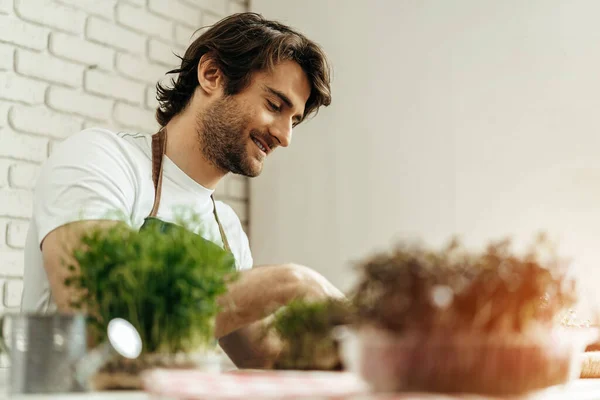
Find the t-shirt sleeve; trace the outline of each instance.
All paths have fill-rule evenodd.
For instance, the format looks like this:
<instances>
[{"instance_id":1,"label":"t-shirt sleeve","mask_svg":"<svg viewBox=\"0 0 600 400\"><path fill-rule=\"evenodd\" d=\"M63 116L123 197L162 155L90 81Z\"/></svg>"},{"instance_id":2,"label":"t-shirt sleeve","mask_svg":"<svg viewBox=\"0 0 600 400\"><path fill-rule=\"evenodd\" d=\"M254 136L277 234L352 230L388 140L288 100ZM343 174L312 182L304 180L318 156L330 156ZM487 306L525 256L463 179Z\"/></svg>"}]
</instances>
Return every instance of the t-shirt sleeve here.
<instances>
[{"instance_id":1,"label":"t-shirt sleeve","mask_svg":"<svg viewBox=\"0 0 600 400\"><path fill-rule=\"evenodd\" d=\"M38 234L37 240L39 245L49 232L67 223L84 220L106 219L115 220L126 220L131 213L135 197L135 175L128 158L122 139L112 132L99 129L87 129L68 138L56 147L53 153L42 167L34 191L33 214L33 222L36 226Z\"/></svg>"}]
</instances>

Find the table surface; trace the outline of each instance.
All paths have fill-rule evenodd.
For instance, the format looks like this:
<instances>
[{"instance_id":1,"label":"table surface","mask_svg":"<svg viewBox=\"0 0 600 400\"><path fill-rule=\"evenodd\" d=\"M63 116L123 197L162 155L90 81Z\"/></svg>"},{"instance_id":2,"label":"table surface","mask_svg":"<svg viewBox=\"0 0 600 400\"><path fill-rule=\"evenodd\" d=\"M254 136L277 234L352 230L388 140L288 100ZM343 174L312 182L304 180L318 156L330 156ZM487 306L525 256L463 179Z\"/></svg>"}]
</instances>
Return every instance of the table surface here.
<instances>
[{"instance_id":1,"label":"table surface","mask_svg":"<svg viewBox=\"0 0 600 400\"><path fill-rule=\"evenodd\" d=\"M57 400L61 399L68 400L158 400L162 398L147 393L138 391L118 391L69 394L14 395L10 397L6 392L6 380L7 370L0 367L0 399L45 400ZM528 397L526 400L600 400L600 379L585 379L575 381L565 386L552 388ZM347 400L414 400L418 399L435 400L456 400L460 399L475 400L493 400L479 396L455 396L415 393L399 394L381 395L369 394L358 396L352 396ZM327 400L320 397L307 399L305 400ZM510 400L522 400L512 398Z\"/></svg>"}]
</instances>

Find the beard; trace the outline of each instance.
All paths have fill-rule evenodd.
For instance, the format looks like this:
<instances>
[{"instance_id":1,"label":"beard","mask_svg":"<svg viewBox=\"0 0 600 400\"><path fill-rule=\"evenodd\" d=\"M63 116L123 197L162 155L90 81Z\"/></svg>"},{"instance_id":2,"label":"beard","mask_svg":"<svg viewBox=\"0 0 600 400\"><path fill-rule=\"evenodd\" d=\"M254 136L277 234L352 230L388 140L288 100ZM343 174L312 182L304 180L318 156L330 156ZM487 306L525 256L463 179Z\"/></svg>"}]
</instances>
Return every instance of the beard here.
<instances>
[{"instance_id":1,"label":"beard","mask_svg":"<svg viewBox=\"0 0 600 400\"><path fill-rule=\"evenodd\" d=\"M215 102L201 114L197 115L197 131L201 151L208 161L223 171L250 177L257 177L262 172L262 163L249 154L247 146L250 136L265 137L266 135L258 131L251 131L249 137L245 133L245 129L249 124L250 118L244 114L242 108L233 97L223 97Z\"/></svg>"}]
</instances>

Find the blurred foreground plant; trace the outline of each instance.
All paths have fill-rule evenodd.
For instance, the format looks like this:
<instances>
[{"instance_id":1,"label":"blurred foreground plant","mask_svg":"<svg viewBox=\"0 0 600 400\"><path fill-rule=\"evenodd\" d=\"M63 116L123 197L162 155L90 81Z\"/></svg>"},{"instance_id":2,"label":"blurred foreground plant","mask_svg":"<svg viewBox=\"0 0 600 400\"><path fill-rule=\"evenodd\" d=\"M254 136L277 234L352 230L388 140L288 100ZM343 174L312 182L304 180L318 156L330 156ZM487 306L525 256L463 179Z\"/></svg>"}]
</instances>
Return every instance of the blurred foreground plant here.
<instances>
[{"instance_id":1,"label":"blurred foreground plant","mask_svg":"<svg viewBox=\"0 0 600 400\"><path fill-rule=\"evenodd\" d=\"M140 231L132 229L125 224L118 224L108 229L90 231L81 238L81 245L73 254L79 269L72 265L67 266L74 273L64 282L69 286L77 289L78 296L71 306L77 309L89 310L89 322L93 339L97 344L105 339L107 323L112 319L119 317L130 321L138 330L142 338L145 353L161 353L170 354L192 352L200 348L215 344L214 333L215 316L219 310L217 298L226 292L227 283L236 278L234 256L188 229L191 223L164 224L157 220L149 220L146 226Z\"/></svg>"}]
</instances>

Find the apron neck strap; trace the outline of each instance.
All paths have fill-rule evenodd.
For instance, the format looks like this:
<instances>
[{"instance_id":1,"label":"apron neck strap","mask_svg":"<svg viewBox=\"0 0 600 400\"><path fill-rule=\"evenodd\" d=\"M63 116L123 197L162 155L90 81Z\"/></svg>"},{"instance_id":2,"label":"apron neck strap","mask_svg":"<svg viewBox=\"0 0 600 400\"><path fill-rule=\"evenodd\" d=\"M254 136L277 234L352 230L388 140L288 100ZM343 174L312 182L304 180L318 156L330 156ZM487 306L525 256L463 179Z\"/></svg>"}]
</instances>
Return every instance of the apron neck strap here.
<instances>
[{"instance_id":1,"label":"apron neck strap","mask_svg":"<svg viewBox=\"0 0 600 400\"><path fill-rule=\"evenodd\" d=\"M161 130L152 136L152 177L154 185L155 193L153 207L150 213L149 217L156 217L157 215L161 197L163 169L163 157L166 153L167 143L166 129L162 128Z\"/></svg>"},{"instance_id":2,"label":"apron neck strap","mask_svg":"<svg viewBox=\"0 0 600 400\"><path fill-rule=\"evenodd\" d=\"M167 145L167 135L166 130L164 127L152 136L152 176L155 192L153 207L148 217L156 217L160 203L161 195L163 171L163 158L166 153ZM229 252L231 251L226 235L218 216L217 211L216 203L213 196L211 194L211 199L213 203L213 213L219 229L220 235L224 245L224 249Z\"/></svg>"},{"instance_id":3,"label":"apron neck strap","mask_svg":"<svg viewBox=\"0 0 600 400\"><path fill-rule=\"evenodd\" d=\"M213 203L213 213L216 221L219 228L220 234L224 245L224 249L227 251L231 252L231 250L224 230L218 216L217 211L216 203L213 196L211 194L211 198Z\"/></svg>"}]
</instances>

